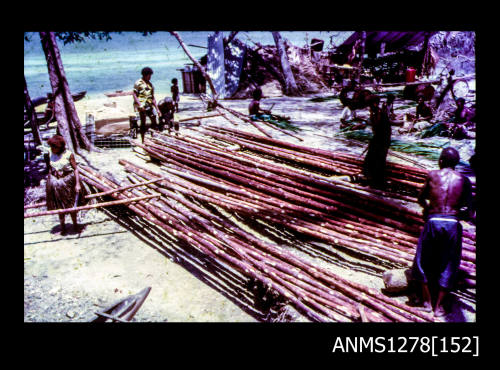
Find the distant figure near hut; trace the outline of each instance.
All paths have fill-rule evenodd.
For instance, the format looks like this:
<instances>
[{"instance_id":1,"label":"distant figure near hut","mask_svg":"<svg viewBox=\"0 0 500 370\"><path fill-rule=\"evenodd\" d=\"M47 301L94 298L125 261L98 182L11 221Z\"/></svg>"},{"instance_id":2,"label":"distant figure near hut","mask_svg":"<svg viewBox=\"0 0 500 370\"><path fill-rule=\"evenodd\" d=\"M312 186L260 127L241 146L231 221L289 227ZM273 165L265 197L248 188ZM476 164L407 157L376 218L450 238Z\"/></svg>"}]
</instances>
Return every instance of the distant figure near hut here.
<instances>
[{"instance_id":1,"label":"distant figure near hut","mask_svg":"<svg viewBox=\"0 0 500 370\"><path fill-rule=\"evenodd\" d=\"M429 121L433 118L433 115L432 108L428 106L425 102L424 97L423 95L419 95L417 99L416 115L415 122L420 119L420 120L424 120Z\"/></svg>"},{"instance_id":2,"label":"distant figure near hut","mask_svg":"<svg viewBox=\"0 0 500 370\"><path fill-rule=\"evenodd\" d=\"M180 131L179 130L179 123L176 121L174 121L175 104L173 99L169 97L166 97L160 101L158 105L160 114L159 127L160 131L163 131L164 126L167 125L169 134L171 133L172 126L174 127L176 132Z\"/></svg>"},{"instance_id":3,"label":"distant figure near hut","mask_svg":"<svg viewBox=\"0 0 500 370\"><path fill-rule=\"evenodd\" d=\"M449 136L455 139L459 140L469 138L470 134L469 130L470 131L475 131L475 113L471 110L466 107L464 98L455 99L457 109L455 110L451 119L447 126L449 132Z\"/></svg>"},{"instance_id":4,"label":"distant figure near hut","mask_svg":"<svg viewBox=\"0 0 500 370\"><path fill-rule=\"evenodd\" d=\"M375 187L383 188L385 185L386 159L391 140L391 126L389 118L387 114L387 108L385 104L382 108L379 107L380 97L373 95L370 99L369 105L370 109L370 120L372 127L373 136L370 141L368 146L367 153L364 160L363 167L363 173L369 184Z\"/></svg>"},{"instance_id":5,"label":"distant figure near hut","mask_svg":"<svg viewBox=\"0 0 500 370\"><path fill-rule=\"evenodd\" d=\"M463 219L470 219L473 213L471 184L468 178L454 170L459 161L459 154L456 149L449 147L443 150L439 159L439 170L430 171L423 187L418 197L418 202L423 208L424 218L426 222L419 239L411 272L414 279L422 283L423 306L428 312L432 310L431 292L430 287L436 286L438 290L434 311L436 317L444 316L446 312L442 304L443 299L448 291L453 287L457 280L461 257L462 243L462 226L458 220Z\"/></svg>"},{"instance_id":6,"label":"distant figure near hut","mask_svg":"<svg viewBox=\"0 0 500 370\"><path fill-rule=\"evenodd\" d=\"M159 110L154 95L154 88L150 80L153 73L153 69L146 67L141 70L142 77L135 82L133 90L134 109L139 115L141 124L140 127L140 133L142 142L144 142L144 136L147 130L146 125L146 117L149 117L151 121L151 126L153 129L157 129L156 115Z\"/></svg>"},{"instance_id":7,"label":"distant figure near hut","mask_svg":"<svg viewBox=\"0 0 500 370\"><path fill-rule=\"evenodd\" d=\"M73 208L76 206L84 205L86 192L81 185L78 168L73 153L66 149L66 144L64 138L59 135L55 135L48 140L51 151L48 159L49 171L46 186L46 198L47 210L51 210ZM66 235L65 214L59 214L61 229L61 235ZM77 221L77 212L70 213L75 231L80 231Z\"/></svg>"},{"instance_id":8,"label":"distant figure near hut","mask_svg":"<svg viewBox=\"0 0 500 370\"><path fill-rule=\"evenodd\" d=\"M369 106L369 103L373 94L369 90L361 88L356 80L351 79L347 85L341 91L339 95L339 99L341 103L344 107L347 107L350 111L354 112L359 109L363 109Z\"/></svg>"},{"instance_id":9,"label":"distant figure near hut","mask_svg":"<svg viewBox=\"0 0 500 370\"><path fill-rule=\"evenodd\" d=\"M424 99L424 95L419 95L417 99L417 105L415 113L415 117L411 121L411 123L408 131L410 132L414 130L420 131L426 127L433 117L433 112L431 107L427 105ZM417 123L422 122L422 125Z\"/></svg>"},{"instance_id":10,"label":"distant figure near hut","mask_svg":"<svg viewBox=\"0 0 500 370\"><path fill-rule=\"evenodd\" d=\"M178 104L180 99L179 93L178 80L175 78L174 78L171 80L172 84L171 88L172 98L175 108L175 112L179 112Z\"/></svg>"}]
</instances>

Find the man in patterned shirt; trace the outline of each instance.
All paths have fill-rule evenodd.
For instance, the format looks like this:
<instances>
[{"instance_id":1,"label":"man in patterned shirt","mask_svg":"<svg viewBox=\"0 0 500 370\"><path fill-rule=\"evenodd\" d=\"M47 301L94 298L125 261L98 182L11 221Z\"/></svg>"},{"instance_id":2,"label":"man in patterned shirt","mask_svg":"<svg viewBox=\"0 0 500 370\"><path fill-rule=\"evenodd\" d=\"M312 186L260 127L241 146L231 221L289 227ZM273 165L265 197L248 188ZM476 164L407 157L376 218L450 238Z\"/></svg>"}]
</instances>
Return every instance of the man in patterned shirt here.
<instances>
[{"instance_id":1,"label":"man in patterned shirt","mask_svg":"<svg viewBox=\"0 0 500 370\"><path fill-rule=\"evenodd\" d=\"M159 110L154 95L154 88L150 80L153 73L153 69L146 67L141 70L142 78L135 82L133 91L134 109L139 115L141 124L140 127L140 134L143 143L144 141L144 136L147 130L146 127L146 116L150 118L152 128L157 129L156 115Z\"/></svg>"}]
</instances>

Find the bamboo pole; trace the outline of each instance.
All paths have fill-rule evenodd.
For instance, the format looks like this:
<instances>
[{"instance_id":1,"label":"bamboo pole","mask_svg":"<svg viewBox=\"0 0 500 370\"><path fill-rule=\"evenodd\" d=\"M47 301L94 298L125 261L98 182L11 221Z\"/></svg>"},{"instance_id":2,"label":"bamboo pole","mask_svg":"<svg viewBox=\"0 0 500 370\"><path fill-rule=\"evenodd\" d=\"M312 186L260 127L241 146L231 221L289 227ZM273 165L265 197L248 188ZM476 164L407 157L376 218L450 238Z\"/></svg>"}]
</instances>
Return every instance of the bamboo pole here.
<instances>
[{"instance_id":1,"label":"bamboo pole","mask_svg":"<svg viewBox=\"0 0 500 370\"><path fill-rule=\"evenodd\" d=\"M217 114L211 114L199 116L189 117L184 118L176 120L179 122L182 122L194 120L210 118L215 117L217 117L223 115L219 113Z\"/></svg>"},{"instance_id":2,"label":"bamboo pole","mask_svg":"<svg viewBox=\"0 0 500 370\"><path fill-rule=\"evenodd\" d=\"M257 120L255 121L260 122L268 126L294 138L300 141L303 141L303 139L276 126L266 121L262 120ZM253 121L246 115L242 113L232 109L225 107L223 107L219 102L217 106L221 107L239 118L243 120L248 122Z\"/></svg>"},{"instance_id":3,"label":"bamboo pole","mask_svg":"<svg viewBox=\"0 0 500 370\"><path fill-rule=\"evenodd\" d=\"M272 137L272 136L260 127L256 122L249 119L242 119L242 120L251 124L258 130L266 136L270 138ZM238 118L241 118L236 115L223 106L219 104L216 105L226 110Z\"/></svg>"},{"instance_id":4,"label":"bamboo pole","mask_svg":"<svg viewBox=\"0 0 500 370\"><path fill-rule=\"evenodd\" d=\"M76 207L72 208L64 209L53 210L35 213L28 214L24 214L24 218L38 217L41 216L59 214L63 214L81 211L82 210L86 210L90 209L110 206L129 203L161 196L158 194L156 195L151 195L143 197L133 198L106 202L89 205Z\"/></svg>"},{"instance_id":5,"label":"bamboo pole","mask_svg":"<svg viewBox=\"0 0 500 370\"><path fill-rule=\"evenodd\" d=\"M46 206L46 202L42 202L40 203L32 204L25 206L24 207L25 211L27 209L43 207L44 206Z\"/></svg>"},{"instance_id":6,"label":"bamboo pole","mask_svg":"<svg viewBox=\"0 0 500 370\"><path fill-rule=\"evenodd\" d=\"M153 179L142 183L137 184L133 184L110 190L102 192L91 194L85 196L86 199L90 199L102 196L108 195L119 192L125 190L140 186L142 186L155 182L160 181L165 179L162 177L160 178Z\"/></svg>"}]
</instances>

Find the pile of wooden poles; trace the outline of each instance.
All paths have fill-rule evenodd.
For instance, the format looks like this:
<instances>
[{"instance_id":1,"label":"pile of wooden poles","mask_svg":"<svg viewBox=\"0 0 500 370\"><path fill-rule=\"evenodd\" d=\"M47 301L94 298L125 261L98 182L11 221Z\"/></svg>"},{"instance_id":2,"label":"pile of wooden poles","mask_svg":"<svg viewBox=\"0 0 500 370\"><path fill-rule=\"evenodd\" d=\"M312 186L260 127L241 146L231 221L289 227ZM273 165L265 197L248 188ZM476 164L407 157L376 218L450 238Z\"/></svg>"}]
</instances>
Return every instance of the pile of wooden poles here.
<instances>
[{"instance_id":1,"label":"pile of wooden poles","mask_svg":"<svg viewBox=\"0 0 500 370\"><path fill-rule=\"evenodd\" d=\"M400 204L348 182L332 180L299 167L306 165L332 170L329 166L334 164L343 171L353 163L344 154L321 151L317 149L294 147L269 138L252 143L250 134L234 130L209 128L200 130L204 135L169 136L157 134L143 143L133 142L161 163L155 171L124 160L119 161L128 173L129 184L120 184L84 166L80 166L83 181L117 200L122 200L162 194L154 199L143 199L127 205L134 212L165 230L169 234L193 246L206 255L251 278L258 280L287 300L297 309L314 321L357 321L363 318L369 321L431 321L432 317L368 287L352 282L293 253L293 245L279 245L269 239L260 238L241 225L242 219L282 229L298 238L306 238L326 243L347 253L398 267L411 266L419 233L423 223L419 214L404 207ZM465 233L461 269L467 274L466 285L475 287L475 236ZM415 169L407 175L402 172L401 179L416 183L421 170ZM241 149L246 148L258 151L265 156L235 150L235 143ZM287 163L275 160L277 158L287 159Z\"/></svg>"},{"instance_id":2,"label":"pile of wooden poles","mask_svg":"<svg viewBox=\"0 0 500 370\"><path fill-rule=\"evenodd\" d=\"M280 226L293 232L324 241L352 251L387 261L397 266L409 266L413 259L416 244L423 222L421 215L395 202L359 189L347 182L329 181L323 177L244 153L231 151L206 140L187 135L181 138L159 135L140 146L152 156L164 162L162 169L171 175L188 182L206 196L205 201L212 199L225 209ZM475 247L474 236L466 233L464 237L464 249L461 267L471 279L475 277ZM302 163L303 156L297 154L298 162ZM231 141L226 134L225 140Z\"/></svg>"},{"instance_id":3,"label":"pile of wooden poles","mask_svg":"<svg viewBox=\"0 0 500 370\"><path fill-rule=\"evenodd\" d=\"M314 265L296 256L285 248L262 240L242 228L229 217L197 202L204 198L196 196L198 189L192 189L190 184L183 183L182 179L173 175L163 178L161 173L154 172L126 161L120 161L130 173L130 183L127 190L121 190L124 184L118 184L85 166L80 166L83 181L102 192L106 192L117 199L136 197L158 192L162 194L160 198L146 200L128 204L129 208L145 219L160 227L179 240L185 241L208 256L245 275L261 282L271 289L277 292L298 310L314 321L359 321L362 317L368 321L384 322L399 321L433 321L430 315L415 308L409 307L392 298L385 296L378 291L347 280L328 270ZM145 179L157 180L146 185ZM136 187L130 188L135 183Z\"/></svg>"},{"instance_id":4,"label":"pile of wooden poles","mask_svg":"<svg viewBox=\"0 0 500 370\"><path fill-rule=\"evenodd\" d=\"M334 175L345 175L353 177L361 175L364 157L340 152L334 152L322 149L298 145L284 141L253 134L248 132L226 128L205 126L206 130L204 133L219 140L238 145L243 149L253 152L273 157L276 159L303 165L310 169ZM415 196L424 183L427 171L422 169L395 163L388 162L386 170L387 172L387 181L398 186L400 192L406 193Z\"/></svg>"}]
</instances>

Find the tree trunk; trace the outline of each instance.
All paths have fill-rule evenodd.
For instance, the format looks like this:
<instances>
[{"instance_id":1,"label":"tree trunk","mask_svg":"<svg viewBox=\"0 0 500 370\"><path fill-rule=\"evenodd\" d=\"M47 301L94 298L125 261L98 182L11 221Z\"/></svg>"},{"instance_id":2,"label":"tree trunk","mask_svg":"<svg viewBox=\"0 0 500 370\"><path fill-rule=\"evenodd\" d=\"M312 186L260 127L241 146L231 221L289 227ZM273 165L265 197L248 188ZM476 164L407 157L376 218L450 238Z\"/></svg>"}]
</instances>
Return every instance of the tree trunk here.
<instances>
[{"instance_id":1,"label":"tree trunk","mask_svg":"<svg viewBox=\"0 0 500 370\"><path fill-rule=\"evenodd\" d=\"M424 43L423 48L423 57L421 69L421 75L424 76L429 76L430 72L431 55L431 51L429 46L429 42L430 32L426 32L425 35Z\"/></svg>"},{"instance_id":2,"label":"tree trunk","mask_svg":"<svg viewBox=\"0 0 500 370\"><path fill-rule=\"evenodd\" d=\"M238 31L232 31L228 37L224 39L223 44L224 42L224 47L226 47L235 37L238 33Z\"/></svg>"},{"instance_id":3,"label":"tree trunk","mask_svg":"<svg viewBox=\"0 0 500 370\"><path fill-rule=\"evenodd\" d=\"M75 108L74 103L65 74L60 54L55 37L54 32L40 32L40 37L42 45L46 58L50 81L53 95L55 100L54 105L54 110L59 134L64 137L68 149L75 153L81 154L81 149L90 150L94 149L92 144L83 132L81 124Z\"/></svg>"},{"instance_id":4,"label":"tree trunk","mask_svg":"<svg viewBox=\"0 0 500 370\"><path fill-rule=\"evenodd\" d=\"M37 145L42 145L36 114L35 109L32 103L28 90L25 75L24 77L24 96L25 98L24 107L26 110L28 119L29 119L34 141Z\"/></svg>"},{"instance_id":5,"label":"tree trunk","mask_svg":"<svg viewBox=\"0 0 500 370\"><path fill-rule=\"evenodd\" d=\"M301 95L298 88L290 66L286 51L283 40L279 32L272 32L272 33L280 59L282 68L282 71L285 82L284 95L295 96Z\"/></svg>"},{"instance_id":6,"label":"tree trunk","mask_svg":"<svg viewBox=\"0 0 500 370\"><path fill-rule=\"evenodd\" d=\"M199 63L199 61L194 58L185 44L178 33L175 31L170 31L171 34L176 38L188 57L190 58L203 75L205 79L206 79L212 92L214 100L217 100L217 93L215 88L210 77L203 66Z\"/></svg>"},{"instance_id":7,"label":"tree trunk","mask_svg":"<svg viewBox=\"0 0 500 370\"><path fill-rule=\"evenodd\" d=\"M358 82L361 82L361 76L365 51L366 43L366 31L362 31L361 33L360 40L361 40L359 54L360 54L359 59L358 69L356 73Z\"/></svg>"}]
</instances>

